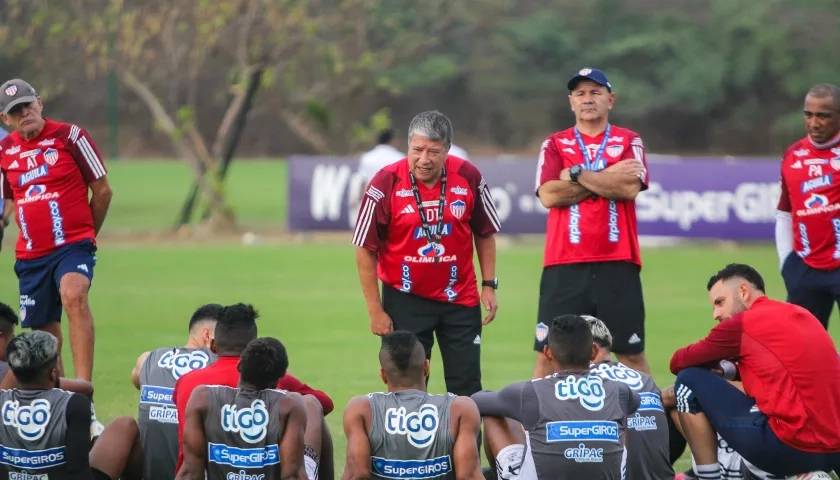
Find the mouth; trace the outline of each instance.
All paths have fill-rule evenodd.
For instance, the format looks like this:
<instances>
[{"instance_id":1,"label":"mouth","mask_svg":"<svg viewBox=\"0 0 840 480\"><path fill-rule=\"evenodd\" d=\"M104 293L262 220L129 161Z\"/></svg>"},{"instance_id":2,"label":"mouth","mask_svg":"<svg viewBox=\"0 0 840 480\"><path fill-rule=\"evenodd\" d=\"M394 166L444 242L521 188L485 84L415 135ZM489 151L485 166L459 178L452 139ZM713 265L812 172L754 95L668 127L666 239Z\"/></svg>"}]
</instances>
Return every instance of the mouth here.
<instances>
[{"instance_id":1,"label":"mouth","mask_svg":"<svg viewBox=\"0 0 840 480\"><path fill-rule=\"evenodd\" d=\"M432 171L432 167L431 166L425 167L418 165L416 167L419 173L429 173Z\"/></svg>"}]
</instances>

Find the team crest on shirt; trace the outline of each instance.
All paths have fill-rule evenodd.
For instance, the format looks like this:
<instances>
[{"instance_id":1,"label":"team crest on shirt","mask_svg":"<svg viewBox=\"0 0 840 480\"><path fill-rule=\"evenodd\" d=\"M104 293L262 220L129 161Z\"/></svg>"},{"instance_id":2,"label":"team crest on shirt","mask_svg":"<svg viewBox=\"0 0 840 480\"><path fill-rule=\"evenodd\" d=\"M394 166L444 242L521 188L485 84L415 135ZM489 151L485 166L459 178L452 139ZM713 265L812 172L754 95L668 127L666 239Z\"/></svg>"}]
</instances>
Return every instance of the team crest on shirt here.
<instances>
[{"instance_id":1,"label":"team crest on shirt","mask_svg":"<svg viewBox=\"0 0 840 480\"><path fill-rule=\"evenodd\" d=\"M606 153L611 157L615 158L619 156L623 152L624 148L623 146L619 145L614 145L606 148Z\"/></svg>"},{"instance_id":2,"label":"team crest on shirt","mask_svg":"<svg viewBox=\"0 0 840 480\"><path fill-rule=\"evenodd\" d=\"M452 215L459 219L465 214L466 210L466 203L462 200L456 200L450 204L450 210Z\"/></svg>"},{"instance_id":3,"label":"team crest on shirt","mask_svg":"<svg viewBox=\"0 0 840 480\"><path fill-rule=\"evenodd\" d=\"M53 148L48 148L44 153L44 158L47 163L52 166L58 161L59 155L57 150Z\"/></svg>"},{"instance_id":4,"label":"team crest on shirt","mask_svg":"<svg viewBox=\"0 0 840 480\"><path fill-rule=\"evenodd\" d=\"M834 158L829 161L831 167L835 170L840 170L840 157L836 157Z\"/></svg>"}]
</instances>

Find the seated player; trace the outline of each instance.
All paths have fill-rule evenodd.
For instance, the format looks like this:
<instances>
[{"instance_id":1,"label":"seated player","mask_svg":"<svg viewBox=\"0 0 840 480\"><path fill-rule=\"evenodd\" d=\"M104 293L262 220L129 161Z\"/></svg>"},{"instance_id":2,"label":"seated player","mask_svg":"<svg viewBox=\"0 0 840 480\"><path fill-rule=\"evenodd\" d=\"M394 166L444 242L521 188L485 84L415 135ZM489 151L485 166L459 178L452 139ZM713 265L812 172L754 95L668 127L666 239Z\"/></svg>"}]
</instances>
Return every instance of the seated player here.
<instances>
[{"instance_id":1,"label":"seated player","mask_svg":"<svg viewBox=\"0 0 840 480\"><path fill-rule=\"evenodd\" d=\"M208 304L197 309L189 320L188 339L183 347L165 347L141 354L131 375L132 382L140 391L140 398L138 410L138 423L144 455L144 478L158 480L172 480L175 476L179 449L177 409L172 399L176 382L180 377L193 370L203 368L216 361L216 356L210 349L216 324L225 308L218 304Z\"/></svg>"},{"instance_id":2,"label":"seated player","mask_svg":"<svg viewBox=\"0 0 840 480\"><path fill-rule=\"evenodd\" d=\"M69 478L83 480L95 480L140 479L142 475L142 455L136 422L131 417L118 417L108 424L92 448L89 434L90 420L90 400L85 396L56 388L58 380L58 340L52 335L43 331L31 331L20 335L10 341L7 348L8 365L20 384L20 389L0 390L0 442L4 455L0 464L0 476L11 479L28 479Z\"/></svg>"},{"instance_id":3,"label":"seated player","mask_svg":"<svg viewBox=\"0 0 840 480\"><path fill-rule=\"evenodd\" d=\"M249 342L257 338L257 329L256 320L259 315L252 306L239 303L225 308L216 324L214 336L211 340L211 349L217 356L216 362L206 368L195 370L184 375L177 381L173 394L173 401L176 405L179 425L179 444L180 448L177 468L179 471L183 461L183 441L184 417L189 399L194 389L202 385L221 385L234 388L238 385L240 374L237 366L240 361L240 356ZM325 414L330 412L333 408L332 400L323 392L313 389L286 373L277 383L275 388L301 394L305 405L307 418L307 437L312 448L308 453L316 456L316 460L319 464L319 477L326 480L331 480L334 476L332 437L324 419Z\"/></svg>"},{"instance_id":4,"label":"seated player","mask_svg":"<svg viewBox=\"0 0 840 480\"><path fill-rule=\"evenodd\" d=\"M239 365L240 377L237 388L216 385L197 387L191 395L186 412L183 446L184 462L177 476L177 480L284 479L316 480L317 476L317 462L308 452L312 447L306 448L305 432L307 420L304 403L300 395L274 389L288 368L288 358L285 348L278 340L271 338L259 338L250 342L242 353Z\"/></svg>"},{"instance_id":5,"label":"seated player","mask_svg":"<svg viewBox=\"0 0 840 480\"><path fill-rule=\"evenodd\" d=\"M641 398L624 383L602 380L601 376L590 374L590 365L597 353L589 323L580 315L564 315L554 319L548 333L548 345L544 352L552 363L556 373L543 378L511 384L498 392L480 391L472 396L484 421L485 442L488 458L495 458L498 478L524 480L576 478L591 480L623 480L626 459L625 432L627 417L638 410Z\"/></svg>"},{"instance_id":6,"label":"seated player","mask_svg":"<svg viewBox=\"0 0 840 480\"><path fill-rule=\"evenodd\" d=\"M427 393L426 380L429 374L429 365L423 346L414 334L406 331L396 331L383 337L379 357L381 378L387 386L388 393L373 393L352 398L344 411L344 427L347 443L346 462L342 480L391 479L403 478L483 480L478 451L478 438L480 434L480 420L476 406L469 398L448 393L440 395Z\"/></svg>"},{"instance_id":7,"label":"seated player","mask_svg":"<svg viewBox=\"0 0 840 480\"><path fill-rule=\"evenodd\" d=\"M628 417L626 442L627 450L627 476L631 479L662 480L674 480L674 473L669 454L669 430L666 413L662 401L660 390L650 376L643 372L636 371L621 363L611 360L612 335L604 323L593 316L582 315L589 324L597 351L591 370L593 374L599 375L602 379L622 382L641 396L640 406L634 415Z\"/></svg>"},{"instance_id":8,"label":"seated player","mask_svg":"<svg viewBox=\"0 0 840 480\"><path fill-rule=\"evenodd\" d=\"M0 301L0 390L19 388L16 377L10 373L6 358L7 345L15 336L15 329L19 322L19 318L12 308ZM92 383L82 380L59 377L59 388L84 395L92 400L94 389ZM104 427L96 418L92 406L91 414L90 437L95 440L101 433ZM64 372L59 372L60 376Z\"/></svg>"},{"instance_id":9,"label":"seated player","mask_svg":"<svg viewBox=\"0 0 840 480\"><path fill-rule=\"evenodd\" d=\"M793 304L771 300L764 294L764 281L756 270L744 264L730 264L713 276L707 284L717 323L705 339L676 351L671 360L671 372L676 374L675 393L680 424L696 462L695 473L702 480L721 479L716 438L719 433L729 446L758 468L778 476L785 476L828 471L840 467L840 362L833 341L818 320L806 310ZM736 364L732 378L741 380L744 392L708 368L718 365L724 359Z\"/></svg>"}]
</instances>

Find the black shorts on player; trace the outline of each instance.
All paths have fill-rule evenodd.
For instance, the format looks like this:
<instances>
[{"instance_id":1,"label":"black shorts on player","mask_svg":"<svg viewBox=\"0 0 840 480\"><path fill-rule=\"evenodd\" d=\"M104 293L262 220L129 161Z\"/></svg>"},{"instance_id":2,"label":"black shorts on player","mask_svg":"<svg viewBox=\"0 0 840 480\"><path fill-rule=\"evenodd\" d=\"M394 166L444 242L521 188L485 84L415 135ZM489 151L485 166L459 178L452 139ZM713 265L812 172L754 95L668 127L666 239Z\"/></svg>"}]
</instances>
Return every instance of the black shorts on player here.
<instances>
[{"instance_id":1,"label":"black shorts on player","mask_svg":"<svg viewBox=\"0 0 840 480\"><path fill-rule=\"evenodd\" d=\"M554 265L544 268L541 279L538 316L534 348L536 352L542 352L553 317L565 314L592 315L602 320L613 336L612 352L619 355L632 355L644 352L645 332L645 312L639 266L632 263L620 261L608 261Z\"/></svg>"}]
</instances>

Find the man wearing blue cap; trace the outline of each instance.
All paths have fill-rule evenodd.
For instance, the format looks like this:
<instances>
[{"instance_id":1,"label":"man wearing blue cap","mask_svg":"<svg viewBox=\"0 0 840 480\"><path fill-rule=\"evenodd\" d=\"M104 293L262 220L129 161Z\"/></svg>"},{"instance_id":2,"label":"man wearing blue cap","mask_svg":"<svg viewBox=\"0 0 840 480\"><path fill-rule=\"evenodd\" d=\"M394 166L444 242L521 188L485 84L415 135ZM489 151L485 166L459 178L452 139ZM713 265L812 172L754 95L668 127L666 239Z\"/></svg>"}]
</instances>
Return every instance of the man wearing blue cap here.
<instances>
[{"instance_id":1,"label":"man wearing blue cap","mask_svg":"<svg viewBox=\"0 0 840 480\"><path fill-rule=\"evenodd\" d=\"M550 363L543 352L551 319L562 314L592 315L602 320L613 334L613 350L619 361L637 370L650 374L644 351L644 304L640 277L641 261L634 201L637 194L648 187L647 167L642 140L636 132L609 124L608 115L615 102L612 86L603 71L593 68L583 68L568 81L569 100L576 119L574 127L552 134L543 142L539 157L536 192L542 204L549 209L543 270L541 283L535 346L537 361L534 378L552 374Z\"/></svg>"}]
</instances>

